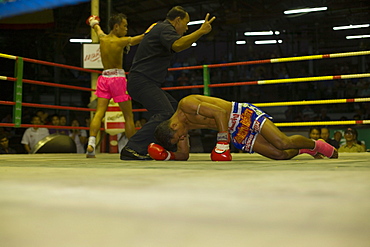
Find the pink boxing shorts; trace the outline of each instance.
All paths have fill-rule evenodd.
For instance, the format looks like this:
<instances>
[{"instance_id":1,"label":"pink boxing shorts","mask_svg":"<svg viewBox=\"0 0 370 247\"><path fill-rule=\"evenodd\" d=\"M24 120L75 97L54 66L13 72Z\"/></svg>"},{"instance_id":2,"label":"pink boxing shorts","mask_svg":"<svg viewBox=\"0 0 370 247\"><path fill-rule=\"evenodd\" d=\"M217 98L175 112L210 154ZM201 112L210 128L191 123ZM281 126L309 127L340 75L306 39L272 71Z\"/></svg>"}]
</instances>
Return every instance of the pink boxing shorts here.
<instances>
[{"instance_id":1,"label":"pink boxing shorts","mask_svg":"<svg viewBox=\"0 0 370 247\"><path fill-rule=\"evenodd\" d=\"M247 103L242 103L232 102L232 108L228 125L232 143L237 148L245 151L249 153L254 153L253 150L254 143L263 126L263 125L267 118L271 119L273 118L255 106L251 104Z\"/></svg>"},{"instance_id":2,"label":"pink boxing shorts","mask_svg":"<svg viewBox=\"0 0 370 247\"><path fill-rule=\"evenodd\" d=\"M113 98L114 102L118 103L126 101L131 100L131 98L128 94L127 89L127 82L124 69L109 69L103 71L102 75L98 77L97 85L97 89L95 93L97 97L109 99Z\"/></svg>"}]
</instances>

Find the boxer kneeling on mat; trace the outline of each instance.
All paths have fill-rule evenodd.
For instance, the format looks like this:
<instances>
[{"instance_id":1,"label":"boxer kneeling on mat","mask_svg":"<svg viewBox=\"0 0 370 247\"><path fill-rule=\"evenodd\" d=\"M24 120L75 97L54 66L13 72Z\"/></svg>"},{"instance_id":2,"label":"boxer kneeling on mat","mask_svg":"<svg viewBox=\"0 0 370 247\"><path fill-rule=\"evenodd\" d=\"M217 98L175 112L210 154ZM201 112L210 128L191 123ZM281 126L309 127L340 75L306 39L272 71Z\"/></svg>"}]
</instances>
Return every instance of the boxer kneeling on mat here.
<instances>
[{"instance_id":1,"label":"boxer kneeling on mat","mask_svg":"<svg viewBox=\"0 0 370 247\"><path fill-rule=\"evenodd\" d=\"M156 129L155 134L158 144L150 144L148 147L148 153L153 159L160 160L188 160L190 147L189 149L188 131L192 129L211 129L218 130L217 143L211 154L212 161L231 161L232 157L230 153L229 146L230 141L237 148L246 152L251 153L255 152L269 158L277 160L283 160L290 159L299 154L308 153L316 158L319 157L338 158L338 151L331 145L321 140L315 141L300 135L287 136L278 129L271 120L273 119L264 112L252 104L246 103L229 102L219 98L211 97L200 95L190 95L181 100L176 111L169 120L162 122Z\"/></svg>"}]
</instances>

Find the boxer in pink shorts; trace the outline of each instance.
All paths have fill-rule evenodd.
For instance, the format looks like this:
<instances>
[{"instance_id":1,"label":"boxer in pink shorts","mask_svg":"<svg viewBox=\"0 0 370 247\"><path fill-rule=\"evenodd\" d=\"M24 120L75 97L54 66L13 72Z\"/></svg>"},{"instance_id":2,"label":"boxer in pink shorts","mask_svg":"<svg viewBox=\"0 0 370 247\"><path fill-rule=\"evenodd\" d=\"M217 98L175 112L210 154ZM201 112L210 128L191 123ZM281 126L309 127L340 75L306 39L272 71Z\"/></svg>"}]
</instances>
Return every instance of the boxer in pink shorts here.
<instances>
[{"instance_id":1,"label":"boxer in pink shorts","mask_svg":"<svg viewBox=\"0 0 370 247\"><path fill-rule=\"evenodd\" d=\"M95 158L95 148L96 136L100 128L102 120L108 107L111 97L119 106L125 119L125 137L130 138L136 131L133 118L131 97L127 93L127 84L125 72L122 68L122 59L124 50L128 51L131 45L138 45L144 36L144 34L132 37L126 37L128 29L127 26L127 17L123 14L118 14L110 17L109 23L111 31L109 34L105 34L99 26L100 18L97 16L91 16L87 19L86 23L92 27L98 36L100 45L101 58L104 69L102 75L98 77L96 94L98 98L97 103L97 108L94 117L91 122L90 127L90 136L88 142L86 157L89 158Z\"/></svg>"},{"instance_id":2,"label":"boxer in pink shorts","mask_svg":"<svg viewBox=\"0 0 370 247\"><path fill-rule=\"evenodd\" d=\"M95 94L100 98L110 99L113 98L114 102L118 103L131 100L131 98L127 92L127 82L124 69L107 69L109 70L104 70L101 76L99 76L97 83L97 89Z\"/></svg>"}]
</instances>

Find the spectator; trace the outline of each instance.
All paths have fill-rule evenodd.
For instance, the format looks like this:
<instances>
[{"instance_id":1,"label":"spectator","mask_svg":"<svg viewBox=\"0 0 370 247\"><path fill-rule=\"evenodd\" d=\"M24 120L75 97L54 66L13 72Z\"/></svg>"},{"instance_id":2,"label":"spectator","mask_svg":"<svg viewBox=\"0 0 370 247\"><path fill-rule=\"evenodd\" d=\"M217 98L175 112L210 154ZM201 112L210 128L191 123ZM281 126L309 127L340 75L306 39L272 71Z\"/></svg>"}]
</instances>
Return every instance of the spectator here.
<instances>
[{"instance_id":1,"label":"spectator","mask_svg":"<svg viewBox=\"0 0 370 247\"><path fill-rule=\"evenodd\" d=\"M135 121L135 127L139 127L140 128L145 124L147 123L147 119L146 118L142 118Z\"/></svg>"},{"instance_id":2,"label":"spectator","mask_svg":"<svg viewBox=\"0 0 370 247\"><path fill-rule=\"evenodd\" d=\"M141 128L142 126L142 124L140 120L136 120L135 123L135 128Z\"/></svg>"},{"instance_id":3,"label":"spectator","mask_svg":"<svg viewBox=\"0 0 370 247\"><path fill-rule=\"evenodd\" d=\"M328 143L338 149L340 145L339 146L339 142L334 139L331 139L330 137L330 133L328 128L324 127L325 128L321 128L321 138Z\"/></svg>"},{"instance_id":4,"label":"spectator","mask_svg":"<svg viewBox=\"0 0 370 247\"><path fill-rule=\"evenodd\" d=\"M340 147L338 151L341 152L365 152L365 148L362 145L358 144L356 139L357 137L357 131L351 128L349 128L345 130L344 137L346 141L346 143Z\"/></svg>"},{"instance_id":5,"label":"spectator","mask_svg":"<svg viewBox=\"0 0 370 247\"><path fill-rule=\"evenodd\" d=\"M0 136L0 154L15 154L16 152L15 150L9 147L9 140L6 134L5 133L1 133Z\"/></svg>"},{"instance_id":6,"label":"spectator","mask_svg":"<svg viewBox=\"0 0 370 247\"><path fill-rule=\"evenodd\" d=\"M141 125L142 126L147 123L148 120L146 118L142 118L140 119Z\"/></svg>"},{"instance_id":7,"label":"spectator","mask_svg":"<svg viewBox=\"0 0 370 247\"><path fill-rule=\"evenodd\" d=\"M54 128L56 129L49 129L49 133L51 134L55 134L55 133L57 134L68 135L68 130L64 129ZM53 116L52 114L51 120L51 124L55 126L59 126L61 125L60 123L60 119L59 115L55 114Z\"/></svg>"},{"instance_id":8,"label":"spectator","mask_svg":"<svg viewBox=\"0 0 370 247\"><path fill-rule=\"evenodd\" d=\"M339 146L341 146L343 142L342 139L343 135L342 131L341 131L338 130L334 132L333 136L333 140L334 140L339 143Z\"/></svg>"},{"instance_id":9,"label":"spectator","mask_svg":"<svg viewBox=\"0 0 370 247\"><path fill-rule=\"evenodd\" d=\"M85 147L84 147L87 142L87 134L86 130L80 129L72 129L69 135L74 141L76 145L77 151L77 153L85 153ZM73 127L79 127L80 125L78 120L77 119L73 119L71 125Z\"/></svg>"},{"instance_id":10,"label":"spectator","mask_svg":"<svg viewBox=\"0 0 370 247\"><path fill-rule=\"evenodd\" d=\"M67 119L65 115L60 115L59 118L59 125L62 126L66 126L67 122ZM61 129L57 130L60 131L57 133L64 135L69 135L69 129Z\"/></svg>"},{"instance_id":11,"label":"spectator","mask_svg":"<svg viewBox=\"0 0 370 247\"><path fill-rule=\"evenodd\" d=\"M65 115L60 115L59 120L59 124L62 126L66 126L67 123L67 119Z\"/></svg>"},{"instance_id":12,"label":"spectator","mask_svg":"<svg viewBox=\"0 0 370 247\"><path fill-rule=\"evenodd\" d=\"M26 130L23 135L21 142L23 144L25 149L27 153L30 153L32 148L41 140L50 134L47 128L40 128L36 126L27 129ZM31 122L31 124L36 125L42 125L41 118L38 116L33 116Z\"/></svg>"},{"instance_id":13,"label":"spectator","mask_svg":"<svg viewBox=\"0 0 370 247\"><path fill-rule=\"evenodd\" d=\"M48 113L46 113L42 110L38 110L36 113L36 117L37 116L39 117L41 122L39 123L43 124L47 124Z\"/></svg>"},{"instance_id":14,"label":"spectator","mask_svg":"<svg viewBox=\"0 0 370 247\"><path fill-rule=\"evenodd\" d=\"M311 127L309 131L309 138L315 140L316 140L320 139L321 133L321 129L318 127Z\"/></svg>"},{"instance_id":15,"label":"spectator","mask_svg":"<svg viewBox=\"0 0 370 247\"><path fill-rule=\"evenodd\" d=\"M366 152L366 146L364 141L362 141L358 140L358 133L356 129L352 128L348 128L347 130L353 130L353 131L355 135L355 139L357 144L362 146Z\"/></svg>"},{"instance_id":16,"label":"spectator","mask_svg":"<svg viewBox=\"0 0 370 247\"><path fill-rule=\"evenodd\" d=\"M60 122L59 116L56 114L55 114L51 116L51 124L55 126L59 126ZM49 131L49 135L50 134L58 133L58 129L51 129L50 127Z\"/></svg>"}]
</instances>

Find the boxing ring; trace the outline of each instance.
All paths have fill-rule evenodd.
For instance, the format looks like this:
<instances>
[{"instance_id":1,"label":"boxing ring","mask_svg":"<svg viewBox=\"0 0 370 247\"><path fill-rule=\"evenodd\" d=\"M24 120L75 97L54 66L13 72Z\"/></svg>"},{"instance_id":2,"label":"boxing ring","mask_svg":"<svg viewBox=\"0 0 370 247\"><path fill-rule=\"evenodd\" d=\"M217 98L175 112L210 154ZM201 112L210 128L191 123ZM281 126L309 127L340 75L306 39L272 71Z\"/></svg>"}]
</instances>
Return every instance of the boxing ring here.
<instances>
[{"instance_id":1,"label":"boxing ring","mask_svg":"<svg viewBox=\"0 0 370 247\"><path fill-rule=\"evenodd\" d=\"M243 86L258 86L272 84L278 84L282 86L293 83L323 81L355 79L362 78L370 78L370 73L346 74L342 75L320 76L296 78L278 79L224 83L220 82L214 83L210 81L210 70L214 68L238 66L247 66L259 64L268 64L315 60L322 59L337 59L347 57L365 56L370 55L370 51L359 51L353 52L329 54L305 56L269 59L228 63L190 66L174 68L170 68L169 71L179 71L201 69L203 73L203 85L196 85L169 87L164 87L163 90L178 90L203 89L204 95L210 95L211 88L235 87L238 89ZM25 128L33 126L26 123L21 123L22 113L22 107L43 108L87 112L91 112L95 110L85 107L74 107L51 105L22 102L23 91L22 87L23 83L74 90L89 92L93 92L94 89L83 87L50 82L46 82L23 78L23 68L25 62L30 63L56 67L90 73L100 74L101 71L86 69L78 67L16 56L0 53L0 58L15 60L15 76L13 77L0 75L0 80L14 82L14 101L4 101L0 99L0 105L6 105L13 106L13 123L0 123L0 127L8 127ZM317 105L370 102L370 97L364 98L331 99L319 100L309 100L282 102L249 102L261 108L268 107L294 106L303 105ZM370 123L369 119L364 120L328 121L290 122L275 122L276 126L281 127L308 126L322 126L365 125ZM83 129L88 130L88 127L78 127L73 128L69 126L40 125L40 127L59 129ZM102 152L107 149L106 145L110 146L103 141ZM145 112L145 109L134 109L133 112ZM117 148L114 149L117 153Z\"/></svg>"},{"instance_id":2,"label":"boxing ring","mask_svg":"<svg viewBox=\"0 0 370 247\"><path fill-rule=\"evenodd\" d=\"M369 153L339 153L339 159L317 160L306 154L300 155L289 161L273 161L257 154L233 153L233 162L211 162L208 153L191 153L189 161L121 161L117 153L98 153L96 159L86 159L84 154L32 154L0 155L0 237L2 245L11 247L36 246L90 246L203 246L263 246L305 247L318 246L367 246L370 241L370 170ZM15 97L13 101L0 100L1 105L13 107L13 123L0 123L3 127L26 128L34 125L22 123L22 108L27 107L68 110L87 113L95 110L87 107L74 107L23 102L21 97L26 93L22 89L23 83L91 92L95 89L22 78L23 62L35 63L92 73L101 72L82 68L4 54L0 54L0 59L10 59L15 61L15 76L0 76L0 80L14 83ZM233 86L238 88L244 85L257 86L276 83L284 84L312 81L370 77L369 73L226 83L213 83L210 79L210 70L217 67L238 66L257 64L369 55L370 51L262 60L222 64L191 66L169 69L173 71L199 69L203 71L204 84L162 88L166 90L203 89L205 95L209 95L212 88ZM370 98L334 99L280 102L251 102L260 107L274 107L313 104L350 104L358 102L369 102ZM350 124L367 125L370 120L353 120L344 121L284 122L275 123L281 128L293 126L346 125ZM55 126L39 125L39 127L59 128ZM134 109L134 112L145 112L145 109ZM74 127L60 126L65 129ZM77 129L89 129L84 126Z\"/></svg>"}]
</instances>

